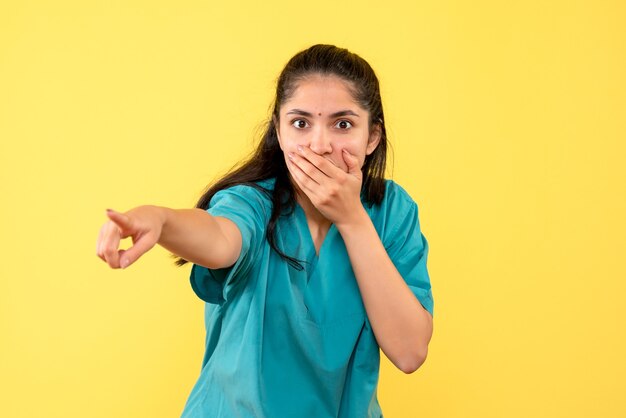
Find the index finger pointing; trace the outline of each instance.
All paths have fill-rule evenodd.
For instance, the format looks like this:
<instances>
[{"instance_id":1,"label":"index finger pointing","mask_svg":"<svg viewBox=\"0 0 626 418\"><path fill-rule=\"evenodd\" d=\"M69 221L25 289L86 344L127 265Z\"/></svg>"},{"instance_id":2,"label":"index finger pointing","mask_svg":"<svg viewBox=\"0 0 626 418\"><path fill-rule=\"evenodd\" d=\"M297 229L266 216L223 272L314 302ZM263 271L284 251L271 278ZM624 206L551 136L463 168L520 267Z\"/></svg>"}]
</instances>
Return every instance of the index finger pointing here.
<instances>
[{"instance_id":1,"label":"index finger pointing","mask_svg":"<svg viewBox=\"0 0 626 418\"><path fill-rule=\"evenodd\" d=\"M124 228L129 228L132 226L132 222L128 216L118 212L111 209L107 209L106 212L108 217L114 222L118 225Z\"/></svg>"}]
</instances>

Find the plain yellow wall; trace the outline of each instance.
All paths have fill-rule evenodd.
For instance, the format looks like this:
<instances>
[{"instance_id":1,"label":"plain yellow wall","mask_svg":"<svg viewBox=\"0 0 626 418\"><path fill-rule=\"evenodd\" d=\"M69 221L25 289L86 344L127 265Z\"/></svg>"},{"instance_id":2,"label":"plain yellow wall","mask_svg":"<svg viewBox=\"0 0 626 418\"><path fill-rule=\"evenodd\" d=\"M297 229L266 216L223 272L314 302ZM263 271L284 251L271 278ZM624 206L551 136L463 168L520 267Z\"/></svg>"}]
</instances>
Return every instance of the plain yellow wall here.
<instances>
[{"instance_id":1,"label":"plain yellow wall","mask_svg":"<svg viewBox=\"0 0 626 418\"><path fill-rule=\"evenodd\" d=\"M419 205L422 228L430 244L429 268L435 301L435 329L427 361L414 375L404 375L383 357L379 396L386 418L625 417L625 311L626 155L626 5L620 1L452 1L271 2L69 1L0 2L0 154L1 194L0 368L0 417L178 417L200 370L204 345L203 304L189 287L189 265L176 269L164 248L157 247L126 271L111 270L95 255L95 243L108 207L124 211L141 204L191 208L207 184L252 150L256 130L267 115L277 75L290 56L314 43L334 43L364 56L379 74L390 138L395 152L393 178L410 192Z\"/></svg>"}]
</instances>

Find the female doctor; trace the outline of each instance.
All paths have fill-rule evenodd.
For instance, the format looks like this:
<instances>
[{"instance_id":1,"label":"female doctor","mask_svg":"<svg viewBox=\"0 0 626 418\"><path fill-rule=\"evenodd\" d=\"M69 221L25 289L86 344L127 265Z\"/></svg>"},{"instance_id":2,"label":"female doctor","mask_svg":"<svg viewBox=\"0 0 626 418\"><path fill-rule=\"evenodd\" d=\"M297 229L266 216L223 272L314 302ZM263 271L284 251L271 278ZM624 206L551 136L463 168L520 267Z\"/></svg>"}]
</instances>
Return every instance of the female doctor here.
<instances>
[{"instance_id":1,"label":"female doctor","mask_svg":"<svg viewBox=\"0 0 626 418\"><path fill-rule=\"evenodd\" d=\"M205 302L206 348L200 374L184 407L182 417L383 417L376 395L381 350L398 369L411 374L424 363L433 331L433 299L427 267L428 244L420 228L417 204L401 186L385 177L387 139L378 79L369 64L359 56L341 47L317 44L291 57L278 78L273 110L255 154L209 188L193 209L175 209L152 205L141 205L123 213L107 209L108 221L101 227L96 254L112 268L126 268L157 243L178 257L177 264L193 263L190 278L192 290ZM119 250L120 239L132 237L133 247Z\"/></svg>"}]
</instances>

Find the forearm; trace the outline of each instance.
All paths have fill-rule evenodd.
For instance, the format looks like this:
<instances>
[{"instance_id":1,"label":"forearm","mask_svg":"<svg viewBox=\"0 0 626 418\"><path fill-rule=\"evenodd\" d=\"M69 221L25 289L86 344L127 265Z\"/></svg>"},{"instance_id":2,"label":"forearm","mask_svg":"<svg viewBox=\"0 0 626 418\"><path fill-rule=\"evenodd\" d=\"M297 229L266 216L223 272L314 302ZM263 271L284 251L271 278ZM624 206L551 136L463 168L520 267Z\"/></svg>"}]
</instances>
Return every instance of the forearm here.
<instances>
[{"instance_id":1,"label":"forearm","mask_svg":"<svg viewBox=\"0 0 626 418\"><path fill-rule=\"evenodd\" d=\"M238 243L240 251L241 243L224 233L223 226L224 219L216 218L201 208L187 209L175 209L164 207L158 207L163 221L163 226L158 244L175 254L190 262L210 268L221 268L234 264L239 253L236 247ZM235 231L231 228L230 232Z\"/></svg>"},{"instance_id":2,"label":"forearm","mask_svg":"<svg viewBox=\"0 0 626 418\"><path fill-rule=\"evenodd\" d=\"M377 341L386 356L400 369L407 373L416 370L426 358L428 345L432 334L432 318L409 288L389 257L367 213L363 210L357 221L347 225L337 225L346 246L368 317Z\"/></svg>"}]
</instances>

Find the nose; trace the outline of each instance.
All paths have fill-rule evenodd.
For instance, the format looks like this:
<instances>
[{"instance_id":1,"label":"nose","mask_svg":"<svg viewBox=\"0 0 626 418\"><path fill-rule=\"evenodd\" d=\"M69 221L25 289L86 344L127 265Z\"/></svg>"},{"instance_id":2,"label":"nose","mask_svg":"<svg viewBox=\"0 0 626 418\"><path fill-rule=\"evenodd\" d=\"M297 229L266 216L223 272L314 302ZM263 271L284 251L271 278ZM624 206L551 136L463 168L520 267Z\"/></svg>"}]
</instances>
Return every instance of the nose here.
<instances>
[{"instance_id":1,"label":"nose","mask_svg":"<svg viewBox=\"0 0 626 418\"><path fill-rule=\"evenodd\" d=\"M331 136L325 131L324 127L318 126L318 129L316 129L312 132L309 145L310 149L319 155L329 154L332 153Z\"/></svg>"}]
</instances>

